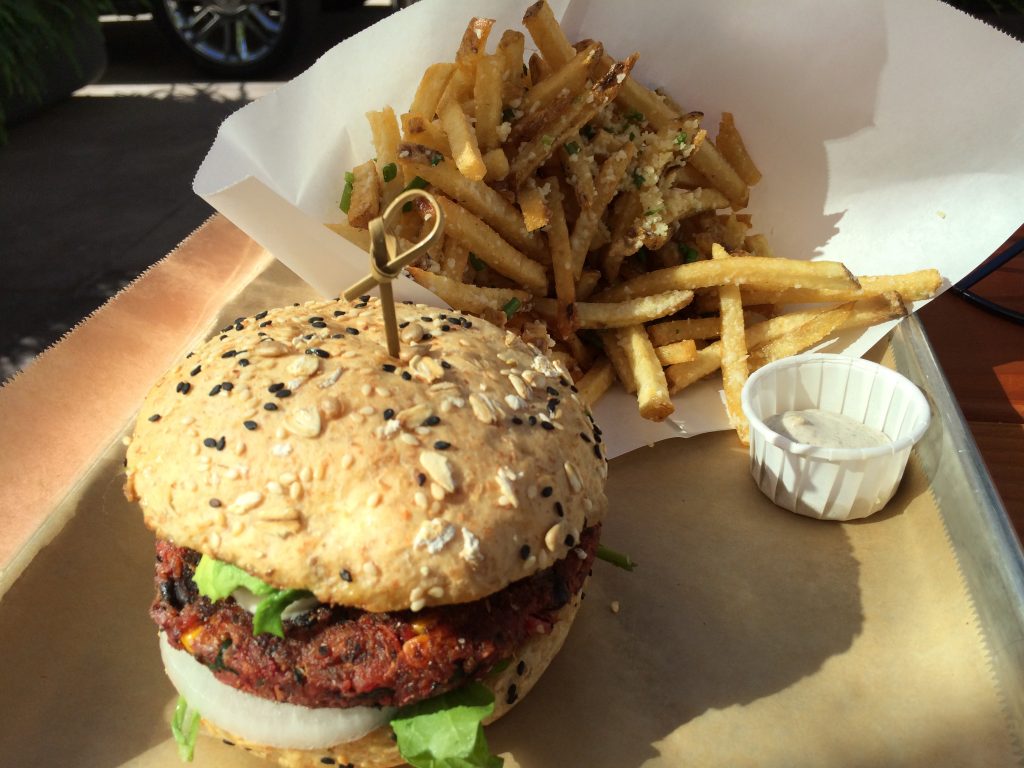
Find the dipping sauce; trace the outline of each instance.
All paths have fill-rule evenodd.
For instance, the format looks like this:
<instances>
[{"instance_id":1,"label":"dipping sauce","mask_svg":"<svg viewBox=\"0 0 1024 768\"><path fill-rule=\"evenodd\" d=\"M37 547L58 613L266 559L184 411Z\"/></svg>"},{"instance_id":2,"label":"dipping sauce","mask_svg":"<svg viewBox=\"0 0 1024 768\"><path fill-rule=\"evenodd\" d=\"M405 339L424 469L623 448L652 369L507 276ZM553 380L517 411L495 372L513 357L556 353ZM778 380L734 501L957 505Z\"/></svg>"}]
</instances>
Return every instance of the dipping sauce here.
<instances>
[{"instance_id":1,"label":"dipping sauce","mask_svg":"<svg viewBox=\"0 0 1024 768\"><path fill-rule=\"evenodd\" d=\"M775 432L796 442L827 448L869 448L891 444L892 440L886 434L847 415L815 409L781 412L765 420L765 425Z\"/></svg>"}]
</instances>

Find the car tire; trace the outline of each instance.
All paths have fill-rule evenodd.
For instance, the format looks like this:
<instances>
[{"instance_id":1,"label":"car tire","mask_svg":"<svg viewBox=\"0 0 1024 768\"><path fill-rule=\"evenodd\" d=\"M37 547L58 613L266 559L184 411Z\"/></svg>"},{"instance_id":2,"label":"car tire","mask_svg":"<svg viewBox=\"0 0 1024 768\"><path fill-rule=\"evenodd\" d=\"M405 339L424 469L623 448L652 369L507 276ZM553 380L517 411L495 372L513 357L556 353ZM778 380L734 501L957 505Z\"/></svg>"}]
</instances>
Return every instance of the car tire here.
<instances>
[{"instance_id":1,"label":"car tire","mask_svg":"<svg viewBox=\"0 0 1024 768\"><path fill-rule=\"evenodd\" d=\"M201 69L218 76L244 79L265 73L279 63L293 45L301 24L300 10L303 0L150 0L154 20L173 43L184 50Z\"/></svg>"}]
</instances>

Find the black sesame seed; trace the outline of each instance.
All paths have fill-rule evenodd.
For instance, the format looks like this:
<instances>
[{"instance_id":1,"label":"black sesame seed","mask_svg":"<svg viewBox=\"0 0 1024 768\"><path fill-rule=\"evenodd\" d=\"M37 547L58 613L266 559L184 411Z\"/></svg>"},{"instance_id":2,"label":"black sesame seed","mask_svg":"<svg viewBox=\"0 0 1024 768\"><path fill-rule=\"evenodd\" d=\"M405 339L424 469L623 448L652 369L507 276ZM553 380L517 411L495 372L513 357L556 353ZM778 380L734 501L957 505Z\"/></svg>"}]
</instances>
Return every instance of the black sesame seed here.
<instances>
[{"instance_id":1,"label":"black sesame seed","mask_svg":"<svg viewBox=\"0 0 1024 768\"><path fill-rule=\"evenodd\" d=\"M249 365L250 361L246 358L242 358L237 361L239 366L241 367L245 367Z\"/></svg>"},{"instance_id":2,"label":"black sesame seed","mask_svg":"<svg viewBox=\"0 0 1024 768\"><path fill-rule=\"evenodd\" d=\"M221 436L217 442L216 447L218 451L222 451L226 444L226 440L224 436Z\"/></svg>"},{"instance_id":3,"label":"black sesame seed","mask_svg":"<svg viewBox=\"0 0 1024 768\"><path fill-rule=\"evenodd\" d=\"M345 328L345 332L351 335L359 335L359 330L355 328L349 327Z\"/></svg>"},{"instance_id":4,"label":"black sesame seed","mask_svg":"<svg viewBox=\"0 0 1024 768\"><path fill-rule=\"evenodd\" d=\"M546 392L553 397L554 397L558 396L559 392L554 388L550 386L549 386L547 387L546 388Z\"/></svg>"},{"instance_id":5,"label":"black sesame seed","mask_svg":"<svg viewBox=\"0 0 1024 768\"><path fill-rule=\"evenodd\" d=\"M285 388L285 384L282 382L277 382L268 386L268 392L275 393Z\"/></svg>"},{"instance_id":6,"label":"black sesame seed","mask_svg":"<svg viewBox=\"0 0 1024 768\"><path fill-rule=\"evenodd\" d=\"M401 374L401 378L404 380L408 381L412 378L411 374L407 371L403 371Z\"/></svg>"},{"instance_id":7,"label":"black sesame seed","mask_svg":"<svg viewBox=\"0 0 1024 768\"><path fill-rule=\"evenodd\" d=\"M517 688L515 684L511 684L508 688L506 698L506 700L509 705L513 704L518 698L518 693Z\"/></svg>"},{"instance_id":8,"label":"black sesame seed","mask_svg":"<svg viewBox=\"0 0 1024 768\"><path fill-rule=\"evenodd\" d=\"M448 324L442 324L440 327L441 331L446 332L450 331L452 327Z\"/></svg>"},{"instance_id":9,"label":"black sesame seed","mask_svg":"<svg viewBox=\"0 0 1024 768\"><path fill-rule=\"evenodd\" d=\"M257 422L251 420L247 420L243 422L243 426L250 431L257 430L258 426Z\"/></svg>"},{"instance_id":10,"label":"black sesame seed","mask_svg":"<svg viewBox=\"0 0 1024 768\"><path fill-rule=\"evenodd\" d=\"M351 583L353 579L350 571L346 569L342 569L340 573L340 578L346 582Z\"/></svg>"},{"instance_id":11,"label":"black sesame seed","mask_svg":"<svg viewBox=\"0 0 1024 768\"><path fill-rule=\"evenodd\" d=\"M438 450L446 450L451 447L451 443L447 441L439 440L434 443L434 448Z\"/></svg>"},{"instance_id":12,"label":"black sesame seed","mask_svg":"<svg viewBox=\"0 0 1024 768\"><path fill-rule=\"evenodd\" d=\"M323 322L324 318L321 316L313 316L307 319L311 323L319 322Z\"/></svg>"},{"instance_id":13,"label":"black sesame seed","mask_svg":"<svg viewBox=\"0 0 1024 768\"><path fill-rule=\"evenodd\" d=\"M383 412L383 417L385 421L393 419L395 415L394 409L390 408L386 408Z\"/></svg>"},{"instance_id":14,"label":"black sesame seed","mask_svg":"<svg viewBox=\"0 0 1024 768\"><path fill-rule=\"evenodd\" d=\"M217 384L209 391L209 396L214 396L220 393L222 389L222 384Z\"/></svg>"},{"instance_id":15,"label":"black sesame seed","mask_svg":"<svg viewBox=\"0 0 1024 768\"><path fill-rule=\"evenodd\" d=\"M594 436L594 441L599 444L602 442L602 438L600 432L595 431Z\"/></svg>"},{"instance_id":16,"label":"black sesame seed","mask_svg":"<svg viewBox=\"0 0 1024 768\"><path fill-rule=\"evenodd\" d=\"M428 340L433 338L433 335L429 333L424 333L420 338L421 342L423 340Z\"/></svg>"},{"instance_id":17,"label":"black sesame seed","mask_svg":"<svg viewBox=\"0 0 1024 768\"><path fill-rule=\"evenodd\" d=\"M184 395L188 394L191 388L191 384L187 382L182 381L177 384L176 391Z\"/></svg>"},{"instance_id":18,"label":"black sesame seed","mask_svg":"<svg viewBox=\"0 0 1024 768\"><path fill-rule=\"evenodd\" d=\"M567 547L573 547L575 544L575 538L571 533L565 536L564 542Z\"/></svg>"},{"instance_id":19,"label":"black sesame seed","mask_svg":"<svg viewBox=\"0 0 1024 768\"><path fill-rule=\"evenodd\" d=\"M438 425L441 421L440 417L433 415L429 415L422 423L423 426L434 426Z\"/></svg>"},{"instance_id":20,"label":"black sesame seed","mask_svg":"<svg viewBox=\"0 0 1024 768\"><path fill-rule=\"evenodd\" d=\"M513 424L520 425L524 423L522 419L521 418L517 416L513 416L511 420L512 420Z\"/></svg>"},{"instance_id":21,"label":"black sesame seed","mask_svg":"<svg viewBox=\"0 0 1024 768\"><path fill-rule=\"evenodd\" d=\"M468 320L467 319L464 323L464 327L468 329L472 327L472 322Z\"/></svg>"},{"instance_id":22,"label":"black sesame seed","mask_svg":"<svg viewBox=\"0 0 1024 768\"><path fill-rule=\"evenodd\" d=\"M573 385L570 386L570 391L573 393L579 393L579 391L577 387Z\"/></svg>"},{"instance_id":23,"label":"black sesame seed","mask_svg":"<svg viewBox=\"0 0 1024 768\"><path fill-rule=\"evenodd\" d=\"M602 454L601 449L599 445L594 445L593 448L593 452L595 456L599 459L603 458L602 457Z\"/></svg>"},{"instance_id":24,"label":"black sesame seed","mask_svg":"<svg viewBox=\"0 0 1024 768\"><path fill-rule=\"evenodd\" d=\"M313 340L311 339L315 338L315 334L307 334L302 337L305 341Z\"/></svg>"},{"instance_id":25,"label":"black sesame seed","mask_svg":"<svg viewBox=\"0 0 1024 768\"><path fill-rule=\"evenodd\" d=\"M556 500L554 507L556 514L560 517L564 517L564 509L562 503Z\"/></svg>"},{"instance_id":26,"label":"black sesame seed","mask_svg":"<svg viewBox=\"0 0 1024 768\"><path fill-rule=\"evenodd\" d=\"M406 327L410 324L410 321L404 321L400 323L399 322L398 326L400 329L404 329Z\"/></svg>"},{"instance_id":27,"label":"black sesame seed","mask_svg":"<svg viewBox=\"0 0 1024 768\"><path fill-rule=\"evenodd\" d=\"M434 318L433 318L429 316L421 316L421 321L428 322L432 322Z\"/></svg>"},{"instance_id":28,"label":"black sesame seed","mask_svg":"<svg viewBox=\"0 0 1024 768\"><path fill-rule=\"evenodd\" d=\"M332 340L333 339L339 339L343 337L343 333L336 333L331 335Z\"/></svg>"},{"instance_id":29,"label":"black sesame seed","mask_svg":"<svg viewBox=\"0 0 1024 768\"><path fill-rule=\"evenodd\" d=\"M395 372L396 366L392 364L382 364L382 370L386 372L391 373Z\"/></svg>"},{"instance_id":30,"label":"black sesame seed","mask_svg":"<svg viewBox=\"0 0 1024 768\"><path fill-rule=\"evenodd\" d=\"M236 331L240 331L244 330L244 325L240 323L239 323L234 326L234 330Z\"/></svg>"},{"instance_id":31,"label":"black sesame seed","mask_svg":"<svg viewBox=\"0 0 1024 768\"><path fill-rule=\"evenodd\" d=\"M211 437L204 438L203 445L208 448L215 448L217 445L217 440Z\"/></svg>"},{"instance_id":32,"label":"black sesame seed","mask_svg":"<svg viewBox=\"0 0 1024 768\"><path fill-rule=\"evenodd\" d=\"M563 376L560 376L559 381L560 382L562 386L570 386L570 382Z\"/></svg>"},{"instance_id":33,"label":"black sesame seed","mask_svg":"<svg viewBox=\"0 0 1024 768\"><path fill-rule=\"evenodd\" d=\"M427 476L420 472L417 476L417 484L420 486L424 486L427 480Z\"/></svg>"},{"instance_id":34,"label":"black sesame seed","mask_svg":"<svg viewBox=\"0 0 1024 768\"><path fill-rule=\"evenodd\" d=\"M223 340L228 338L227 334L222 334L219 336L219 340ZM228 330L230 329L226 329L224 330Z\"/></svg>"},{"instance_id":35,"label":"black sesame seed","mask_svg":"<svg viewBox=\"0 0 1024 768\"><path fill-rule=\"evenodd\" d=\"M526 669L526 665L525 661L521 660L517 665L516 670L517 674L521 676L525 673Z\"/></svg>"},{"instance_id":36,"label":"black sesame seed","mask_svg":"<svg viewBox=\"0 0 1024 768\"><path fill-rule=\"evenodd\" d=\"M156 422L160 420L162 416L158 413L154 413L148 417L148 421L152 422Z\"/></svg>"},{"instance_id":37,"label":"black sesame seed","mask_svg":"<svg viewBox=\"0 0 1024 768\"><path fill-rule=\"evenodd\" d=\"M335 765L336 763L335 759L329 756L326 756L321 758L320 762L325 765Z\"/></svg>"},{"instance_id":38,"label":"black sesame seed","mask_svg":"<svg viewBox=\"0 0 1024 768\"><path fill-rule=\"evenodd\" d=\"M271 325L272 321L268 320L267 321L261 322L259 325L260 328L267 327Z\"/></svg>"},{"instance_id":39,"label":"black sesame seed","mask_svg":"<svg viewBox=\"0 0 1024 768\"><path fill-rule=\"evenodd\" d=\"M551 496L553 492L553 488L550 486L544 486L541 491L541 495L546 498Z\"/></svg>"},{"instance_id":40,"label":"black sesame seed","mask_svg":"<svg viewBox=\"0 0 1024 768\"><path fill-rule=\"evenodd\" d=\"M361 302L368 302L371 298L369 294L364 294L366 295L361 295L359 298Z\"/></svg>"},{"instance_id":41,"label":"black sesame seed","mask_svg":"<svg viewBox=\"0 0 1024 768\"><path fill-rule=\"evenodd\" d=\"M448 319L448 317L446 313L439 313L438 315L438 319L443 320Z\"/></svg>"},{"instance_id":42,"label":"black sesame seed","mask_svg":"<svg viewBox=\"0 0 1024 768\"><path fill-rule=\"evenodd\" d=\"M336 310L332 313L335 318L343 316L346 314L345 311L340 310Z\"/></svg>"},{"instance_id":43,"label":"black sesame seed","mask_svg":"<svg viewBox=\"0 0 1024 768\"><path fill-rule=\"evenodd\" d=\"M520 548L519 552L521 559L525 560L529 558L531 551L530 545L525 544Z\"/></svg>"},{"instance_id":44,"label":"black sesame seed","mask_svg":"<svg viewBox=\"0 0 1024 768\"><path fill-rule=\"evenodd\" d=\"M195 376L199 373L201 372L201 365L198 365L190 371L190 376Z\"/></svg>"},{"instance_id":45,"label":"black sesame seed","mask_svg":"<svg viewBox=\"0 0 1024 768\"><path fill-rule=\"evenodd\" d=\"M227 739L222 739L222 741L225 745L230 746L235 746L235 742L231 741Z\"/></svg>"},{"instance_id":46,"label":"black sesame seed","mask_svg":"<svg viewBox=\"0 0 1024 768\"><path fill-rule=\"evenodd\" d=\"M545 420L540 422L542 428L548 431L551 431L555 429L555 425L550 422Z\"/></svg>"},{"instance_id":47,"label":"black sesame seed","mask_svg":"<svg viewBox=\"0 0 1024 768\"><path fill-rule=\"evenodd\" d=\"M440 364L442 368L447 369L451 369L452 365L448 362L444 360L442 360Z\"/></svg>"},{"instance_id":48,"label":"black sesame seed","mask_svg":"<svg viewBox=\"0 0 1024 768\"><path fill-rule=\"evenodd\" d=\"M537 419L536 417L531 415L528 419L529 423L531 426L535 426L537 423Z\"/></svg>"},{"instance_id":49,"label":"black sesame seed","mask_svg":"<svg viewBox=\"0 0 1024 768\"><path fill-rule=\"evenodd\" d=\"M549 412L553 413L557 408L560 403L560 398L551 398L547 404L547 408Z\"/></svg>"},{"instance_id":50,"label":"black sesame seed","mask_svg":"<svg viewBox=\"0 0 1024 768\"><path fill-rule=\"evenodd\" d=\"M587 435L583 432L579 433L580 438L586 443L591 443L591 438Z\"/></svg>"},{"instance_id":51,"label":"black sesame seed","mask_svg":"<svg viewBox=\"0 0 1024 768\"><path fill-rule=\"evenodd\" d=\"M287 389L280 389L279 391L275 392L275 396L279 398L284 398L288 397L292 394L291 390Z\"/></svg>"},{"instance_id":52,"label":"black sesame seed","mask_svg":"<svg viewBox=\"0 0 1024 768\"><path fill-rule=\"evenodd\" d=\"M233 388L233 384L230 382L224 382L220 385L224 391L231 391Z\"/></svg>"},{"instance_id":53,"label":"black sesame seed","mask_svg":"<svg viewBox=\"0 0 1024 768\"><path fill-rule=\"evenodd\" d=\"M274 411L278 410L278 406L272 402L268 402L263 405L263 408L268 411Z\"/></svg>"},{"instance_id":54,"label":"black sesame seed","mask_svg":"<svg viewBox=\"0 0 1024 768\"><path fill-rule=\"evenodd\" d=\"M209 506L213 508L218 508L222 506L221 500L217 498L211 498L209 501Z\"/></svg>"},{"instance_id":55,"label":"black sesame seed","mask_svg":"<svg viewBox=\"0 0 1024 768\"><path fill-rule=\"evenodd\" d=\"M367 307L367 302L361 302L354 305L354 307L358 309Z\"/></svg>"},{"instance_id":56,"label":"black sesame seed","mask_svg":"<svg viewBox=\"0 0 1024 768\"><path fill-rule=\"evenodd\" d=\"M312 327L319 329L323 329L327 328L326 322L320 321L319 322L315 322L311 323Z\"/></svg>"},{"instance_id":57,"label":"black sesame seed","mask_svg":"<svg viewBox=\"0 0 1024 768\"><path fill-rule=\"evenodd\" d=\"M258 313L254 316L254 319L258 320L262 320L263 319L267 316L269 310L265 310Z\"/></svg>"},{"instance_id":58,"label":"black sesame seed","mask_svg":"<svg viewBox=\"0 0 1024 768\"><path fill-rule=\"evenodd\" d=\"M330 353L325 350L321 348L312 348L307 350L307 354L311 354L320 358L324 358L325 359L330 357Z\"/></svg>"},{"instance_id":59,"label":"black sesame seed","mask_svg":"<svg viewBox=\"0 0 1024 768\"><path fill-rule=\"evenodd\" d=\"M228 350L221 355L221 359L227 359L235 357L239 353L235 350Z\"/></svg>"}]
</instances>

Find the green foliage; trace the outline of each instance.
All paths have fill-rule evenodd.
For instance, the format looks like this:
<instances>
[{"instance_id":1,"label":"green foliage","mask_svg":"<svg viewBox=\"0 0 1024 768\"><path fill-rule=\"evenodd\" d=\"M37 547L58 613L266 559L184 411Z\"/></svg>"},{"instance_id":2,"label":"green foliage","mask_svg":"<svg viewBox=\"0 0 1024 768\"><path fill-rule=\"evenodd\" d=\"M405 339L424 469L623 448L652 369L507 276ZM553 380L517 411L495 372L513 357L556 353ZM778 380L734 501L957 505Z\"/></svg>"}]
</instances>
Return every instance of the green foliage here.
<instances>
[{"instance_id":1,"label":"green foliage","mask_svg":"<svg viewBox=\"0 0 1024 768\"><path fill-rule=\"evenodd\" d=\"M16 96L25 98L29 102L40 102L46 75L46 63L57 57L65 58L79 66L74 54L74 42L82 26L96 26L100 13L112 11L110 0L0 0L0 144L5 139L3 103L5 99Z\"/></svg>"}]
</instances>

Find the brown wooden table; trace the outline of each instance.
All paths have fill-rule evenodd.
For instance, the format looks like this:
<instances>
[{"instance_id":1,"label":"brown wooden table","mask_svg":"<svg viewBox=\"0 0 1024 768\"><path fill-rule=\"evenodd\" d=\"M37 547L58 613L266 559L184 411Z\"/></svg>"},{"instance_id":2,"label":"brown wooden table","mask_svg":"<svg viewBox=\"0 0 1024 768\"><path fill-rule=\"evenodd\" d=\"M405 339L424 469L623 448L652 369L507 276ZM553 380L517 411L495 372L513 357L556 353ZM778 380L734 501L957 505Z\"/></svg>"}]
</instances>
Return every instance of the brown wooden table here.
<instances>
[{"instance_id":1,"label":"brown wooden table","mask_svg":"<svg viewBox=\"0 0 1024 768\"><path fill-rule=\"evenodd\" d=\"M1020 539L1024 539L1024 325L999 317L975 306L949 290L918 313L961 408ZM1024 313L1024 259L1023 255L1012 260L971 289L981 296ZM997 253L1024 238L1024 227L1020 228Z\"/></svg>"}]
</instances>

